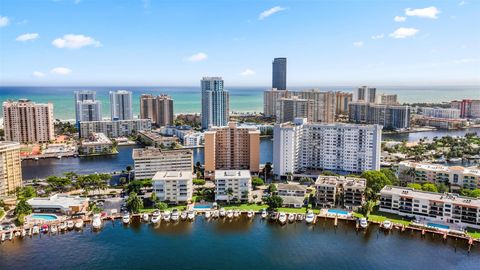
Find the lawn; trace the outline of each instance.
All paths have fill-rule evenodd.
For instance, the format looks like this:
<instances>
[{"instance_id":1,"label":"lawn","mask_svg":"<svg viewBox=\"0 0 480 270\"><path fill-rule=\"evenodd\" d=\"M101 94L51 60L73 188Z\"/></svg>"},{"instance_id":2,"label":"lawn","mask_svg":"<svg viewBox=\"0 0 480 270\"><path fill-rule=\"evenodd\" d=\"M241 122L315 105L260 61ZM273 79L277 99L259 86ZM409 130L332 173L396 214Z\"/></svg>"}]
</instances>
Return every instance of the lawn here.
<instances>
[{"instance_id":1,"label":"lawn","mask_svg":"<svg viewBox=\"0 0 480 270\"><path fill-rule=\"evenodd\" d=\"M480 231L475 229L469 228L465 229L467 230L467 234L471 237L475 239L480 239Z\"/></svg>"},{"instance_id":2,"label":"lawn","mask_svg":"<svg viewBox=\"0 0 480 270\"><path fill-rule=\"evenodd\" d=\"M369 221L378 222L382 222L386 220L389 220L396 224L401 224L407 226L412 222L400 216L395 214L382 212L375 210L368 216ZM353 215L358 218L365 217L361 214L356 212Z\"/></svg>"}]
</instances>

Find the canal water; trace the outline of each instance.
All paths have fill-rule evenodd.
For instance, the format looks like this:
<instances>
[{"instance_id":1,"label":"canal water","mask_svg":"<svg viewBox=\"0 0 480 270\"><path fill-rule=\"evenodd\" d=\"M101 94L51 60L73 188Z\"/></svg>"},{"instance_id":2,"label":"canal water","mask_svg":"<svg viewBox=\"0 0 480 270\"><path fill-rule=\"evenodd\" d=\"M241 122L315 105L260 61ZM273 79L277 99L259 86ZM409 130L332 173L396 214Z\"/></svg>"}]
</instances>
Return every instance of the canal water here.
<instances>
[{"instance_id":1,"label":"canal water","mask_svg":"<svg viewBox=\"0 0 480 270\"><path fill-rule=\"evenodd\" d=\"M107 221L102 232L92 232L88 226L83 232L73 232L52 236L45 235L5 242L0 245L0 269L193 269L358 269L478 269L480 262L480 246L474 246L468 253L466 241L450 239L443 241L440 236L426 235L423 239L418 232L407 231L403 232L393 231L387 234L372 224L366 231L355 232L354 222L340 222L336 229L331 220L319 220L315 226L309 226L304 223L288 224L284 226L257 218L253 221L249 221L244 218L237 221L207 221L199 216L193 223L183 222L176 224L160 224L156 227L138 222L125 226L118 222Z\"/></svg>"}]
</instances>

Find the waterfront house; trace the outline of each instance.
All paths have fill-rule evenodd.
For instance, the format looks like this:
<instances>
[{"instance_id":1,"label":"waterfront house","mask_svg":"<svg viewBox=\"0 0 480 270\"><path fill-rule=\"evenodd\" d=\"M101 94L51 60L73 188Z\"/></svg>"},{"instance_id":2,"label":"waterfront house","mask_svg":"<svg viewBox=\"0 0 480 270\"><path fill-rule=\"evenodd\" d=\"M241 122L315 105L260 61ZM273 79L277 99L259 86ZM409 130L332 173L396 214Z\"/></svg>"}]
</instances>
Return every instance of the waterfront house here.
<instances>
[{"instance_id":1,"label":"waterfront house","mask_svg":"<svg viewBox=\"0 0 480 270\"><path fill-rule=\"evenodd\" d=\"M29 199L27 202L32 208L34 212L59 213L69 215L73 214L87 211L89 199L77 196L73 196L60 194L56 194L49 197L37 197Z\"/></svg>"},{"instance_id":2,"label":"waterfront house","mask_svg":"<svg viewBox=\"0 0 480 270\"><path fill-rule=\"evenodd\" d=\"M301 208L304 204L306 193L307 188L305 186L297 184L277 184L277 190L278 196L280 196L283 200L283 205L284 207L288 207Z\"/></svg>"}]
</instances>

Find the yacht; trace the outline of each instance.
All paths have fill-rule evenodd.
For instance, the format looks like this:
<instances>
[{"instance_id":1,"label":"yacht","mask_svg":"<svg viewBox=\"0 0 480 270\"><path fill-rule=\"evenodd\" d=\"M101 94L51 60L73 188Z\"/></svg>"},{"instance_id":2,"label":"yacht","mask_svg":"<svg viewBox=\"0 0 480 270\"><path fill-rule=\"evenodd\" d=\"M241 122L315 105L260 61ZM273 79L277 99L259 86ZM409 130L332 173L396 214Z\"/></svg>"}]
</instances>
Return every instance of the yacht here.
<instances>
[{"instance_id":1,"label":"yacht","mask_svg":"<svg viewBox=\"0 0 480 270\"><path fill-rule=\"evenodd\" d=\"M74 222L71 220L70 219L67 223L67 226L68 230L72 230L74 227Z\"/></svg>"},{"instance_id":2,"label":"yacht","mask_svg":"<svg viewBox=\"0 0 480 270\"><path fill-rule=\"evenodd\" d=\"M142 220L145 222L149 222L149 214L148 213L144 213L142 216Z\"/></svg>"},{"instance_id":3,"label":"yacht","mask_svg":"<svg viewBox=\"0 0 480 270\"><path fill-rule=\"evenodd\" d=\"M122 218L122 222L125 224L129 224L130 222L130 215L127 211L123 216Z\"/></svg>"},{"instance_id":4,"label":"yacht","mask_svg":"<svg viewBox=\"0 0 480 270\"><path fill-rule=\"evenodd\" d=\"M250 219L254 217L254 211L253 210L249 210L247 213L247 217Z\"/></svg>"},{"instance_id":5,"label":"yacht","mask_svg":"<svg viewBox=\"0 0 480 270\"><path fill-rule=\"evenodd\" d=\"M179 220L179 213L178 209L174 209L172 210L171 219L174 223L175 222Z\"/></svg>"},{"instance_id":6,"label":"yacht","mask_svg":"<svg viewBox=\"0 0 480 270\"><path fill-rule=\"evenodd\" d=\"M187 216L188 220L193 221L195 217L195 212L193 211L188 211Z\"/></svg>"},{"instance_id":7,"label":"yacht","mask_svg":"<svg viewBox=\"0 0 480 270\"><path fill-rule=\"evenodd\" d=\"M39 228L37 225L34 225L32 230L32 234L35 234L33 235L39 234L40 229Z\"/></svg>"},{"instance_id":8,"label":"yacht","mask_svg":"<svg viewBox=\"0 0 480 270\"><path fill-rule=\"evenodd\" d=\"M295 214L291 213L288 215L288 221L291 223L295 221Z\"/></svg>"},{"instance_id":9,"label":"yacht","mask_svg":"<svg viewBox=\"0 0 480 270\"><path fill-rule=\"evenodd\" d=\"M168 222L169 220L170 222L171 216L171 212L167 210L165 211L164 211L163 215L163 219Z\"/></svg>"},{"instance_id":10,"label":"yacht","mask_svg":"<svg viewBox=\"0 0 480 270\"><path fill-rule=\"evenodd\" d=\"M267 218L268 214L269 213L265 210L267 209L263 209L261 213L261 215L262 219L263 219Z\"/></svg>"},{"instance_id":11,"label":"yacht","mask_svg":"<svg viewBox=\"0 0 480 270\"><path fill-rule=\"evenodd\" d=\"M233 210L228 210L226 213L227 218L231 219L232 217L233 219Z\"/></svg>"},{"instance_id":12,"label":"yacht","mask_svg":"<svg viewBox=\"0 0 480 270\"><path fill-rule=\"evenodd\" d=\"M238 218L240 215L240 211L238 210L234 210L233 216L236 218Z\"/></svg>"},{"instance_id":13,"label":"yacht","mask_svg":"<svg viewBox=\"0 0 480 270\"><path fill-rule=\"evenodd\" d=\"M159 222L161 218L161 214L159 210L157 210L153 212L151 220L152 223L155 224Z\"/></svg>"},{"instance_id":14,"label":"yacht","mask_svg":"<svg viewBox=\"0 0 480 270\"><path fill-rule=\"evenodd\" d=\"M218 218L219 216L219 211L218 210L214 210L212 214L213 219L214 218Z\"/></svg>"},{"instance_id":15,"label":"yacht","mask_svg":"<svg viewBox=\"0 0 480 270\"><path fill-rule=\"evenodd\" d=\"M22 238L26 236L27 232L27 229L23 229L21 232L21 236Z\"/></svg>"},{"instance_id":16,"label":"yacht","mask_svg":"<svg viewBox=\"0 0 480 270\"><path fill-rule=\"evenodd\" d=\"M305 219L308 224L312 223L315 217L315 216L312 210L309 210L307 214Z\"/></svg>"},{"instance_id":17,"label":"yacht","mask_svg":"<svg viewBox=\"0 0 480 270\"><path fill-rule=\"evenodd\" d=\"M102 222L100 214L94 214L93 216L92 225L93 229L96 229L97 230L101 228L102 224Z\"/></svg>"},{"instance_id":18,"label":"yacht","mask_svg":"<svg viewBox=\"0 0 480 270\"><path fill-rule=\"evenodd\" d=\"M187 218L187 214L188 216L187 211L184 211L182 212L180 217L182 221L185 221Z\"/></svg>"},{"instance_id":19,"label":"yacht","mask_svg":"<svg viewBox=\"0 0 480 270\"><path fill-rule=\"evenodd\" d=\"M279 215L278 221L279 221L281 225L282 223L282 225L286 223L287 219L287 214L283 212L282 211Z\"/></svg>"},{"instance_id":20,"label":"yacht","mask_svg":"<svg viewBox=\"0 0 480 270\"><path fill-rule=\"evenodd\" d=\"M60 222L59 229L61 231L65 231L67 229L67 225L66 222L62 222L61 224Z\"/></svg>"},{"instance_id":21,"label":"yacht","mask_svg":"<svg viewBox=\"0 0 480 270\"><path fill-rule=\"evenodd\" d=\"M1 242L4 242L6 238L6 237L5 233L2 233L1 238Z\"/></svg>"},{"instance_id":22,"label":"yacht","mask_svg":"<svg viewBox=\"0 0 480 270\"><path fill-rule=\"evenodd\" d=\"M206 219L210 219L211 217L211 212L210 211L206 211L205 213L205 217Z\"/></svg>"},{"instance_id":23,"label":"yacht","mask_svg":"<svg viewBox=\"0 0 480 270\"><path fill-rule=\"evenodd\" d=\"M48 233L49 229L48 225L44 224L45 225L42 225L41 229L42 233Z\"/></svg>"},{"instance_id":24,"label":"yacht","mask_svg":"<svg viewBox=\"0 0 480 270\"><path fill-rule=\"evenodd\" d=\"M56 234L58 230L57 227L57 226L52 225L50 228L51 235L52 234Z\"/></svg>"},{"instance_id":25,"label":"yacht","mask_svg":"<svg viewBox=\"0 0 480 270\"><path fill-rule=\"evenodd\" d=\"M74 226L75 226L75 229L80 230L83 228L84 224L83 219L82 221L81 219L77 221Z\"/></svg>"},{"instance_id":26,"label":"yacht","mask_svg":"<svg viewBox=\"0 0 480 270\"><path fill-rule=\"evenodd\" d=\"M219 216L221 217L225 217L226 216L226 212L224 208L221 208L219 212Z\"/></svg>"},{"instance_id":27,"label":"yacht","mask_svg":"<svg viewBox=\"0 0 480 270\"><path fill-rule=\"evenodd\" d=\"M391 221L387 220L385 220L382 224L382 226L383 228L388 230L392 228L393 224Z\"/></svg>"},{"instance_id":28,"label":"yacht","mask_svg":"<svg viewBox=\"0 0 480 270\"><path fill-rule=\"evenodd\" d=\"M458 163L462 162L462 158L451 158L450 157L449 162L454 163Z\"/></svg>"},{"instance_id":29,"label":"yacht","mask_svg":"<svg viewBox=\"0 0 480 270\"><path fill-rule=\"evenodd\" d=\"M366 229L368 227L368 223L366 218L360 218L359 223L360 227L364 229Z\"/></svg>"}]
</instances>

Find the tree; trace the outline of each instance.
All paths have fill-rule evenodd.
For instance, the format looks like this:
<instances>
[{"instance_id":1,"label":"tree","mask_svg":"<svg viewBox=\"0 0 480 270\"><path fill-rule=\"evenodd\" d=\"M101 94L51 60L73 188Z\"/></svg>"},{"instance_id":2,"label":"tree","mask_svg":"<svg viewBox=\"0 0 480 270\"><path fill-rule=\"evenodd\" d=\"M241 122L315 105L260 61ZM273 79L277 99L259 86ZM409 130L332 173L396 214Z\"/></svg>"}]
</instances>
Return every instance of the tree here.
<instances>
[{"instance_id":1,"label":"tree","mask_svg":"<svg viewBox=\"0 0 480 270\"><path fill-rule=\"evenodd\" d=\"M275 184L270 184L267 189L268 193L271 195L273 195L276 191L277 193L277 188Z\"/></svg>"},{"instance_id":2,"label":"tree","mask_svg":"<svg viewBox=\"0 0 480 270\"><path fill-rule=\"evenodd\" d=\"M130 177L132 169L132 168L129 164L127 167L126 165L126 170L128 174L127 178L128 176L128 182L130 182Z\"/></svg>"},{"instance_id":3,"label":"tree","mask_svg":"<svg viewBox=\"0 0 480 270\"><path fill-rule=\"evenodd\" d=\"M474 189L476 190L471 190L469 194L470 197L479 198L480 198L480 189Z\"/></svg>"},{"instance_id":4,"label":"tree","mask_svg":"<svg viewBox=\"0 0 480 270\"><path fill-rule=\"evenodd\" d=\"M313 179L309 177L301 177L300 182L299 180L300 184L311 186L310 185L314 183Z\"/></svg>"},{"instance_id":5,"label":"tree","mask_svg":"<svg viewBox=\"0 0 480 270\"><path fill-rule=\"evenodd\" d=\"M253 187L257 187L263 185L264 185L264 180L259 177L252 177L252 183Z\"/></svg>"},{"instance_id":6,"label":"tree","mask_svg":"<svg viewBox=\"0 0 480 270\"><path fill-rule=\"evenodd\" d=\"M202 186L206 184L206 181L202 179L193 179L193 184L195 185Z\"/></svg>"},{"instance_id":7,"label":"tree","mask_svg":"<svg viewBox=\"0 0 480 270\"><path fill-rule=\"evenodd\" d=\"M133 192L135 193L139 193L142 187L143 187L143 183L139 180L133 180L135 181L131 181L127 186L127 194L129 194Z\"/></svg>"},{"instance_id":8,"label":"tree","mask_svg":"<svg viewBox=\"0 0 480 270\"><path fill-rule=\"evenodd\" d=\"M271 175L272 167L272 166L271 162L267 162L264 167L265 180L269 179Z\"/></svg>"},{"instance_id":9,"label":"tree","mask_svg":"<svg viewBox=\"0 0 480 270\"><path fill-rule=\"evenodd\" d=\"M390 181L392 185L397 185L399 183L399 179L398 178L392 170L384 168L380 170Z\"/></svg>"},{"instance_id":10,"label":"tree","mask_svg":"<svg viewBox=\"0 0 480 270\"><path fill-rule=\"evenodd\" d=\"M22 225L24 222L24 217L32 212L32 207L27 203L26 199L21 199L17 204L15 210L14 210L18 224Z\"/></svg>"},{"instance_id":11,"label":"tree","mask_svg":"<svg viewBox=\"0 0 480 270\"><path fill-rule=\"evenodd\" d=\"M366 171L362 173L361 177L366 179L367 181L367 187L371 188L372 193L369 199L375 199L375 196L379 193L381 189L387 185L392 185L392 183L383 172L379 171L375 171L371 170L373 171Z\"/></svg>"},{"instance_id":12,"label":"tree","mask_svg":"<svg viewBox=\"0 0 480 270\"><path fill-rule=\"evenodd\" d=\"M133 213L138 213L141 208L143 208L143 200L139 197L138 197L137 193L133 192L132 191L127 199L126 204L128 210Z\"/></svg>"},{"instance_id":13,"label":"tree","mask_svg":"<svg viewBox=\"0 0 480 270\"><path fill-rule=\"evenodd\" d=\"M168 208L168 205L166 203L159 201L157 202L156 202L154 206L155 206L155 208L160 210L164 210Z\"/></svg>"},{"instance_id":14,"label":"tree","mask_svg":"<svg viewBox=\"0 0 480 270\"><path fill-rule=\"evenodd\" d=\"M283 199L279 196L275 195L274 195L267 197L265 200L265 202L268 206L268 210L272 210L271 211L275 210L280 207L281 207L283 203Z\"/></svg>"},{"instance_id":15,"label":"tree","mask_svg":"<svg viewBox=\"0 0 480 270\"><path fill-rule=\"evenodd\" d=\"M449 190L449 189L447 185L443 183L441 183L437 185L437 188L438 192L442 193L450 191Z\"/></svg>"},{"instance_id":16,"label":"tree","mask_svg":"<svg viewBox=\"0 0 480 270\"><path fill-rule=\"evenodd\" d=\"M422 190L422 186L420 184L416 183L411 183L407 185L407 187L417 190Z\"/></svg>"},{"instance_id":17,"label":"tree","mask_svg":"<svg viewBox=\"0 0 480 270\"><path fill-rule=\"evenodd\" d=\"M18 199L23 200L21 199L27 200L36 196L37 196L37 194L35 188L31 186L27 186L23 187L18 187L16 190L16 194L18 198Z\"/></svg>"},{"instance_id":18,"label":"tree","mask_svg":"<svg viewBox=\"0 0 480 270\"><path fill-rule=\"evenodd\" d=\"M373 210L376 205L376 202L373 200L369 200L360 208L360 212L365 216L368 217Z\"/></svg>"},{"instance_id":19,"label":"tree","mask_svg":"<svg viewBox=\"0 0 480 270\"><path fill-rule=\"evenodd\" d=\"M71 185L72 182L70 178L66 177L49 176L46 180L46 181L50 186L53 190L58 191L63 191L67 189L67 186Z\"/></svg>"},{"instance_id":20,"label":"tree","mask_svg":"<svg viewBox=\"0 0 480 270\"><path fill-rule=\"evenodd\" d=\"M422 185L422 190L432 192L438 192L438 190L436 185L432 183L426 183Z\"/></svg>"},{"instance_id":21,"label":"tree","mask_svg":"<svg viewBox=\"0 0 480 270\"><path fill-rule=\"evenodd\" d=\"M228 205L230 203L230 199L233 194L233 190L232 188L228 188L227 191L227 201Z\"/></svg>"}]
</instances>

